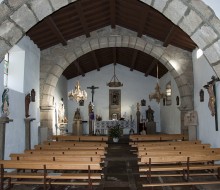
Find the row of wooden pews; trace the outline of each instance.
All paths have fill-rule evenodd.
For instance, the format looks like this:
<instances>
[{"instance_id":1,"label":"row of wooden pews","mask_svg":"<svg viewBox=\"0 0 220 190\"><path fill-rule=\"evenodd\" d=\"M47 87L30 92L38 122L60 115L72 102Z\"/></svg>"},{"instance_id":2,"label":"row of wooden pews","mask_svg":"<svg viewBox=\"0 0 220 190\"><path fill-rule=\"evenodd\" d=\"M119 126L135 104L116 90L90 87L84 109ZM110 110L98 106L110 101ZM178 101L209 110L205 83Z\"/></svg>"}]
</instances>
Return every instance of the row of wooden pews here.
<instances>
[{"instance_id":1,"label":"row of wooden pews","mask_svg":"<svg viewBox=\"0 0 220 190\"><path fill-rule=\"evenodd\" d=\"M1 172L1 177L0 190L4 190L6 185L9 190L14 184L36 184L43 185L44 190L51 188L52 185L63 185L86 186L91 189L95 186L99 185L103 177L103 163L107 149L107 138L102 138L99 136L95 142L94 136L87 136L85 142L81 140L76 136L69 136L68 140L61 139L63 140L55 139L58 141L47 141L40 145L36 145L33 150L27 150L20 154L14 153L10 154L11 160L0 160ZM7 169L13 170L11 172Z\"/></svg>"},{"instance_id":2,"label":"row of wooden pews","mask_svg":"<svg viewBox=\"0 0 220 190\"><path fill-rule=\"evenodd\" d=\"M170 139L169 141L157 142L155 141L151 142L145 139L145 142L139 140L134 142L134 139L130 139L132 147L135 147L135 154L137 154L139 167L140 176L146 178L146 183L143 184L143 187L170 186L202 185L207 184L220 184L220 165L215 162L220 161L220 148L211 148L209 144L202 144L201 141L188 141L177 139L176 138L172 139L175 135L167 135L166 139ZM168 177L175 177L176 182L162 182L158 180L158 177L165 177L169 181ZM212 181L208 180L195 180L195 176L199 177L203 176L211 176L215 176ZM158 138L162 138L166 135L162 135L164 136ZM137 134L135 138L137 139Z\"/></svg>"}]
</instances>

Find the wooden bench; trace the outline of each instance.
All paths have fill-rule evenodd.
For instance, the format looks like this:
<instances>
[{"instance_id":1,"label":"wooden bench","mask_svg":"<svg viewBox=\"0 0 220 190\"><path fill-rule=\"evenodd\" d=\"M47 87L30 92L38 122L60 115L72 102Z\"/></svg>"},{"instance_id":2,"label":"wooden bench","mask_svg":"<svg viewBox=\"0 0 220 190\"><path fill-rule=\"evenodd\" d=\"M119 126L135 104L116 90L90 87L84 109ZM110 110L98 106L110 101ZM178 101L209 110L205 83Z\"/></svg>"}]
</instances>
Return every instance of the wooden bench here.
<instances>
[{"instance_id":1,"label":"wooden bench","mask_svg":"<svg viewBox=\"0 0 220 190\"><path fill-rule=\"evenodd\" d=\"M153 146L168 145L182 145L180 144L186 145L197 144L201 144L201 141L166 141L162 142L136 142L135 144L131 144L132 147L142 147Z\"/></svg>"},{"instance_id":2,"label":"wooden bench","mask_svg":"<svg viewBox=\"0 0 220 190\"><path fill-rule=\"evenodd\" d=\"M4 184L7 183L10 189L13 184L41 184L44 186L44 190L46 190L48 185L50 186L55 184L58 185L71 185L88 186L91 190L93 185L99 185L102 176L101 172L102 168L98 162L71 162L55 161L57 162L51 161L28 161L6 160L0 160L1 174L1 181L0 186L1 190L3 190ZM10 172L5 172L4 169L12 169L16 171ZM33 171L34 170L39 171L35 173L27 172L27 170ZM25 170L25 172L17 172L18 170L21 171Z\"/></svg>"},{"instance_id":3,"label":"wooden bench","mask_svg":"<svg viewBox=\"0 0 220 190\"><path fill-rule=\"evenodd\" d=\"M140 166L139 169L140 172L145 172L146 174L145 175L141 175L141 177L147 177L149 183L147 184L143 184L143 187L147 187L152 186L150 187L159 186L172 186L184 185L207 184L215 184L219 183L220 185L220 180L210 181L206 181L190 182L189 180L191 175L190 174L191 171L194 171L193 175L191 176L200 175L208 175L207 170L217 170L216 174L219 179L220 175L220 165L216 164L213 164L213 161L219 161L220 159L220 154L216 154L218 155L203 155L181 156L183 155L175 156L174 155L168 156L142 156L140 161L142 164L145 163L145 166ZM173 183L152 183L152 178L154 177L163 176L163 175L167 177L170 176L181 176L187 181L181 181ZM180 173L177 173L177 175L168 173L164 174L160 172L181 172L182 172L182 176ZM152 172L159 172L161 173L159 175ZM210 173L211 176L214 173ZM195 173L195 171L198 172L200 173ZM206 164L210 162L211 164ZM203 173L200 172L203 171Z\"/></svg>"},{"instance_id":4,"label":"wooden bench","mask_svg":"<svg viewBox=\"0 0 220 190\"><path fill-rule=\"evenodd\" d=\"M64 146L78 146L76 147L85 146L95 146L108 147L108 144L105 142L85 142L79 141L81 142L67 141L45 141L44 140L43 145L55 145L59 146L57 145Z\"/></svg>"},{"instance_id":5,"label":"wooden bench","mask_svg":"<svg viewBox=\"0 0 220 190\"><path fill-rule=\"evenodd\" d=\"M58 141L92 141L103 142L107 142L108 140L108 136L81 136L65 135L56 135L58 136L53 136L52 139Z\"/></svg>"},{"instance_id":6,"label":"wooden bench","mask_svg":"<svg viewBox=\"0 0 220 190\"><path fill-rule=\"evenodd\" d=\"M187 135L179 134L159 134L155 135L131 135L129 136L129 140L133 142L128 143L131 145L135 143L136 142L154 141L178 141L182 140L183 141L188 139L188 136Z\"/></svg>"},{"instance_id":7,"label":"wooden bench","mask_svg":"<svg viewBox=\"0 0 220 190\"><path fill-rule=\"evenodd\" d=\"M20 153L22 154L12 153L10 156L11 160L19 160L26 161L24 160L31 161L40 161L38 160L45 161L74 161L89 162L87 161L93 162L97 162L102 163L103 161L103 160L100 155L87 155L81 156L75 155L47 155L39 154L41 155L35 154L28 154Z\"/></svg>"},{"instance_id":8,"label":"wooden bench","mask_svg":"<svg viewBox=\"0 0 220 190\"><path fill-rule=\"evenodd\" d=\"M51 150L55 149L66 150L105 150L105 147L99 146L70 146L54 145L35 145L34 148L37 149L41 149L39 150L46 149Z\"/></svg>"},{"instance_id":9,"label":"wooden bench","mask_svg":"<svg viewBox=\"0 0 220 190\"><path fill-rule=\"evenodd\" d=\"M103 158L105 157L106 151L102 150L39 150L36 149L32 150L25 150L25 152L23 153L30 154L42 154L47 155L45 154L50 155L78 155L82 156L89 155L89 156L94 155L99 155Z\"/></svg>"}]
</instances>

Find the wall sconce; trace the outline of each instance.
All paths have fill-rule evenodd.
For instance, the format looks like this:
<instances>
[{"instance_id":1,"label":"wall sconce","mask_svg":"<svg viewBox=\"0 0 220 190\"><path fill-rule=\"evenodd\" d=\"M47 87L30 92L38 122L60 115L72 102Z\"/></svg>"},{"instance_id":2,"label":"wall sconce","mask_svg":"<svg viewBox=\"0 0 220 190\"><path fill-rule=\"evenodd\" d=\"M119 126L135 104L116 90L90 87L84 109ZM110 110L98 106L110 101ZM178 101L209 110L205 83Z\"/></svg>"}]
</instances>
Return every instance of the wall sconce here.
<instances>
[{"instance_id":1,"label":"wall sconce","mask_svg":"<svg viewBox=\"0 0 220 190\"><path fill-rule=\"evenodd\" d=\"M31 102L35 102L35 96L36 94L34 89L32 89L31 92Z\"/></svg>"}]
</instances>

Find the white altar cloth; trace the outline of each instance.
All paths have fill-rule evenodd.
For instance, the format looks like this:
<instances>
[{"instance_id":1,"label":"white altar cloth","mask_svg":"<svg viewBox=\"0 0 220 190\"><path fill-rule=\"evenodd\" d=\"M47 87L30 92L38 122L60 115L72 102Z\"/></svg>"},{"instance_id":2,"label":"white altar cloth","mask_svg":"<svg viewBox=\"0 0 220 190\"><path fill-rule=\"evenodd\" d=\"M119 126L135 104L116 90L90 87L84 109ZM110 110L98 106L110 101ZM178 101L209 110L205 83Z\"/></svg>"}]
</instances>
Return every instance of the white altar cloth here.
<instances>
[{"instance_id":1,"label":"white altar cloth","mask_svg":"<svg viewBox=\"0 0 220 190\"><path fill-rule=\"evenodd\" d=\"M95 124L95 131L96 133L100 133L102 135L106 135L108 134L108 130L109 128L117 125L118 123L123 130L123 134L129 134L130 130L135 128L135 123L133 119L133 121L119 120L109 120L107 121L96 121Z\"/></svg>"}]
</instances>

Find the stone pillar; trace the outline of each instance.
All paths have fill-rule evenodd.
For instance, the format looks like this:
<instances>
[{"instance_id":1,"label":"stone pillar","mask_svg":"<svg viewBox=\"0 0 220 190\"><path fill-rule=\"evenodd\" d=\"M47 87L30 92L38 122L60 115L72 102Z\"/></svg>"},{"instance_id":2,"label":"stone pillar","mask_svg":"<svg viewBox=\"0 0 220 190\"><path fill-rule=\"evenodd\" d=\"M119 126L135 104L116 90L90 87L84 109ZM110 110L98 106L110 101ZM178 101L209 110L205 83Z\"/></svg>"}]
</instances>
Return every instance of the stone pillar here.
<instances>
[{"instance_id":1,"label":"stone pillar","mask_svg":"<svg viewBox=\"0 0 220 190\"><path fill-rule=\"evenodd\" d=\"M55 125L55 122L54 124L53 120L55 113L55 107L53 106L41 106L40 116L41 120L41 127L47 127L48 129L48 140L51 139L52 139L53 131L53 125Z\"/></svg>"},{"instance_id":2,"label":"stone pillar","mask_svg":"<svg viewBox=\"0 0 220 190\"><path fill-rule=\"evenodd\" d=\"M139 128L140 120L140 116L141 114L139 110L136 112L137 120L137 134L139 134Z\"/></svg>"},{"instance_id":3,"label":"stone pillar","mask_svg":"<svg viewBox=\"0 0 220 190\"><path fill-rule=\"evenodd\" d=\"M31 123L34 119L35 121L35 118L26 118L24 119L25 121L25 150L30 150L31 148Z\"/></svg>"},{"instance_id":4,"label":"stone pillar","mask_svg":"<svg viewBox=\"0 0 220 190\"><path fill-rule=\"evenodd\" d=\"M4 160L5 144L5 131L6 123L12 122L14 120L7 118L9 117L0 117L0 159L3 160Z\"/></svg>"}]
</instances>

